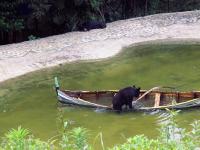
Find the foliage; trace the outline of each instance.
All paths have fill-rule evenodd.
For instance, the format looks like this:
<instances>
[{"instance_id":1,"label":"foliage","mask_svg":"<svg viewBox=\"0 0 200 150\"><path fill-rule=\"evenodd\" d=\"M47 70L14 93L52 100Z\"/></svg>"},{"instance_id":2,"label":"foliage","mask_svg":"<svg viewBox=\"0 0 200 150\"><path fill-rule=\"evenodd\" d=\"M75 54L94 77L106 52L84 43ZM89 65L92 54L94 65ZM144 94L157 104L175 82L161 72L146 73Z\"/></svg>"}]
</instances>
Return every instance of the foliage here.
<instances>
[{"instance_id":1,"label":"foliage","mask_svg":"<svg viewBox=\"0 0 200 150\"><path fill-rule=\"evenodd\" d=\"M90 149L88 142L88 132L85 128L79 127L74 128L70 130L69 129L69 122L63 119L63 113L62 109L58 109L57 124L62 126L58 126L59 131L59 135L57 136L61 136L61 139L59 141L59 145L60 149L67 150L81 150L85 149L86 150Z\"/></svg>"},{"instance_id":2,"label":"foliage","mask_svg":"<svg viewBox=\"0 0 200 150\"><path fill-rule=\"evenodd\" d=\"M157 139L149 139L143 135L137 135L133 137L128 139L126 143L118 146L116 146L109 150L147 150L151 149L160 150L186 150L191 149L189 150L194 150L200 147L200 121L196 121L190 126L192 126L192 130L188 132L185 131L185 129L181 129L177 124L175 120L175 116L179 113L175 111L171 111L168 119L166 123L164 123L159 131L160 135Z\"/></svg>"},{"instance_id":3,"label":"foliage","mask_svg":"<svg viewBox=\"0 0 200 150\"><path fill-rule=\"evenodd\" d=\"M17 31L20 30L24 29L23 20L24 19L18 19L8 20L7 21L5 17L0 17L0 29L1 29L8 32L8 31L13 30Z\"/></svg>"},{"instance_id":4,"label":"foliage","mask_svg":"<svg viewBox=\"0 0 200 150\"><path fill-rule=\"evenodd\" d=\"M0 2L0 32L8 32L23 31L23 38L22 38L22 34L16 35L10 34L11 38L6 36L0 38L5 43L14 42L15 38L16 39L23 40L27 40L27 36L32 34L41 37L48 36L53 34L57 34L66 32L79 30L81 25L89 20L95 20L109 22L122 19L126 19L132 17L142 16L151 14L160 13L179 11L194 10L200 8L200 3L196 0L181 0L183 1L175 0L69 0L71 1L63 0L47 0L43 1L39 0L5 0ZM18 36L16 37L11 37L13 36ZM17 38L19 37L23 39Z\"/></svg>"},{"instance_id":5,"label":"foliage","mask_svg":"<svg viewBox=\"0 0 200 150\"><path fill-rule=\"evenodd\" d=\"M200 145L200 121L195 121L192 125L191 123L192 130L187 132L185 129L181 129L177 124L175 119L177 112L172 111L170 114L168 119L162 126L160 130L160 136L157 137L157 139L150 139L143 135L137 135L128 139L126 143L114 146L113 148L107 148L110 150L147 150L151 149L158 150L189 150L187 149L194 150L199 149ZM63 122L63 126L61 134L61 138L54 140L49 140L49 142L44 142L40 140L35 138L30 134L28 130L20 127L17 129L12 129L6 134L1 143L0 149L11 150L50 150L54 149L73 150L89 150L96 149L89 145L87 139L88 135L88 131L84 128L78 127L68 131L68 122ZM103 150L105 149L102 140L102 134L99 134L94 140L100 135L102 148ZM59 140L59 145L55 144L55 140Z\"/></svg>"},{"instance_id":6,"label":"foliage","mask_svg":"<svg viewBox=\"0 0 200 150\"><path fill-rule=\"evenodd\" d=\"M70 133L70 137L71 135L72 140L71 142L73 143L72 146L74 150L77 149L77 150L82 149L88 149L87 138L87 130L83 128L79 127L78 128L74 128Z\"/></svg>"},{"instance_id":7,"label":"foliage","mask_svg":"<svg viewBox=\"0 0 200 150\"><path fill-rule=\"evenodd\" d=\"M20 17L17 13L17 10L18 2L14 2L9 0L7 1L1 1L0 4L0 10L3 10L1 11L0 12L0 29L3 30L7 31L12 30L20 30L24 28L24 21L21 16Z\"/></svg>"},{"instance_id":8,"label":"foliage","mask_svg":"<svg viewBox=\"0 0 200 150\"><path fill-rule=\"evenodd\" d=\"M98 12L101 17L101 20L105 21L104 15L101 9L104 3L103 0L90 0L90 4L92 9L94 12Z\"/></svg>"},{"instance_id":9,"label":"foliage","mask_svg":"<svg viewBox=\"0 0 200 150\"><path fill-rule=\"evenodd\" d=\"M90 149L87 141L87 130L83 128L79 127L75 128L74 128L69 132L64 132L62 135L61 141L59 142L59 146L60 145L62 149L75 150L77 150Z\"/></svg>"},{"instance_id":10,"label":"foliage","mask_svg":"<svg viewBox=\"0 0 200 150\"><path fill-rule=\"evenodd\" d=\"M159 1L161 0L151 0L150 4L149 2L149 7L148 12L149 10L148 14L154 14L160 11L158 11L159 5Z\"/></svg>"},{"instance_id":11,"label":"foliage","mask_svg":"<svg viewBox=\"0 0 200 150\"><path fill-rule=\"evenodd\" d=\"M37 37L33 35L29 35L31 36L28 36L28 40L36 40L37 38Z\"/></svg>"},{"instance_id":12,"label":"foliage","mask_svg":"<svg viewBox=\"0 0 200 150\"><path fill-rule=\"evenodd\" d=\"M40 140L35 138L31 135L29 135L29 131L20 127L17 128L19 129L11 129L5 136L2 141L0 149L9 150L34 150L38 149L49 150L51 149L53 143L50 143L44 142Z\"/></svg>"}]
</instances>

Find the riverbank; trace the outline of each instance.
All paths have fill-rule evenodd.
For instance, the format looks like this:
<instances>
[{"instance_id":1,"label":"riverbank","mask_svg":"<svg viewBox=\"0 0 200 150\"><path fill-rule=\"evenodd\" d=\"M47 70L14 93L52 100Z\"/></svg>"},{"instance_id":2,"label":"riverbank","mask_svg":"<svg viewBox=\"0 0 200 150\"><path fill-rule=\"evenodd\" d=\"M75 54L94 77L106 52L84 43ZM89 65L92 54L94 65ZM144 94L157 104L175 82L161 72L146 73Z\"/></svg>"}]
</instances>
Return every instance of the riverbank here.
<instances>
[{"instance_id":1,"label":"riverbank","mask_svg":"<svg viewBox=\"0 0 200 150\"><path fill-rule=\"evenodd\" d=\"M0 46L0 82L12 78L37 70L48 67L57 65L62 63L74 61L79 60L98 59L110 57L118 53L124 47L141 42L164 39L172 40L175 39L191 39L195 41L200 41L200 11L192 11L188 12L183 12L164 14L158 14L144 17L128 19L129 20L122 20L107 24L107 28L103 29L92 30L88 32L73 32L55 36L40 39L32 41L22 42L22 43Z\"/></svg>"}]
</instances>

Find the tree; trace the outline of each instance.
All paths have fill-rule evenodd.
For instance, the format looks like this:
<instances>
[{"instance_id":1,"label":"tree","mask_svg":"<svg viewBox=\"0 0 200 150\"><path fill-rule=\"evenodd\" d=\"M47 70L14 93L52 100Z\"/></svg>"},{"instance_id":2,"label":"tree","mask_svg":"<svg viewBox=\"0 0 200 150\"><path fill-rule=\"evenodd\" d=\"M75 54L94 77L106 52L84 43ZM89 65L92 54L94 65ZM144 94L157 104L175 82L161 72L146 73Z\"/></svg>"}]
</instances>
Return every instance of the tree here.
<instances>
[{"instance_id":1,"label":"tree","mask_svg":"<svg viewBox=\"0 0 200 150\"><path fill-rule=\"evenodd\" d=\"M19 15L18 14L17 8L19 3L18 1L6 0L8 1L1 1L0 4L0 10L3 10L1 11L0 12L0 35L1 41L4 42L7 40L9 44L10 43L15 42L16 39L14 35L18 31L22 30L24 27L24 22L23 18Z\"/></svg>"}]
</instances>

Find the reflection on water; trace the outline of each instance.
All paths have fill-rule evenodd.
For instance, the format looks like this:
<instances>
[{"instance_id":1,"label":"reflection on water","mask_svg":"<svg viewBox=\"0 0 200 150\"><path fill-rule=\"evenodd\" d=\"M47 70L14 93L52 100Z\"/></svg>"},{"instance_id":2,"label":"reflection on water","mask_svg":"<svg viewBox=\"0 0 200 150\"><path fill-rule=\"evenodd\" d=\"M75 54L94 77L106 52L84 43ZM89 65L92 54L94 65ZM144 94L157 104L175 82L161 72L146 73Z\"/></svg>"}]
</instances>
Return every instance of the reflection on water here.
<instances>
[{"instance_id":1,"label":"reflection on water","mask_svg":"<svg viewBox=\"0 0 200 150\"><path fill-rule=\"evenodd\" d=\"M11 128L15 128L20 125L31 130L35 136L46 140L58 134L59 127L57 119L61 108L64 119L70 121L70 128L80 126L84 127L90 130L91 137L95 137L100 132L102 132L105 145L110 147L115 143L124 142L126 138L138 134L143 134L154 138L158 133L156 128L164 121L163 118L167 117L166 112L127 112L119 114L103 110L74 107L71 106L58 108L56 97L53 87L54 77L58 76L61 82L61 86L67 89L80 90L118 89L130 85L135 85L140 86L144 89L149 89L156 86L162 85L175 87L179 90L200 90L200 45L165 44L163 45L152 44L130 48L113 58L102 61L94 62L78 62L36 72L2 83L0 87L0 133L1 135ZM180 126L188 128L190 123L196 119L200 119L200 109L183 110L177 117L177 121Z\"/></svg>"}]
</instances>

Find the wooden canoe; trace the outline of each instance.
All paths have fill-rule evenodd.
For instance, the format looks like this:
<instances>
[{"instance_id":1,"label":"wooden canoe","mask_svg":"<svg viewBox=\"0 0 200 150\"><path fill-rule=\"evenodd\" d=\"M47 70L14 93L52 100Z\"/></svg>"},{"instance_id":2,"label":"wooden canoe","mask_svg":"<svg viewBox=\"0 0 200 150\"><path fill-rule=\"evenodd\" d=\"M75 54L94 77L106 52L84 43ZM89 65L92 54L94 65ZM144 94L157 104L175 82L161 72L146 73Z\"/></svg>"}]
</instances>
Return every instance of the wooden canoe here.
<instances>
[{"instance_id":1,"label":"wooden canoe","mask_svg":"<svg viewBox=\"0 0 200 150\"><path fill-rule=\"evenodd\" d=\"M154 90L150 92L147 92L147 90L141 90L140 95L142 97L138 102L143 105L140 105L142 106L136 109L141 110L145 110L168 109L182 109L187 108L196 107L200 106L200 91L192 91L186 92L170 91L158 90ZM59 89L58 81L55 87L56 87L56 91L59 102L63 104L70 104L89 107L100 108L108 109L112 109L112 99L114 95L119 91L117 90L113 90L91 91L79 91L63 90ZM143 97L144 93L148 93L145 96L144 95Z\"/></svg>"}]
</instances>

